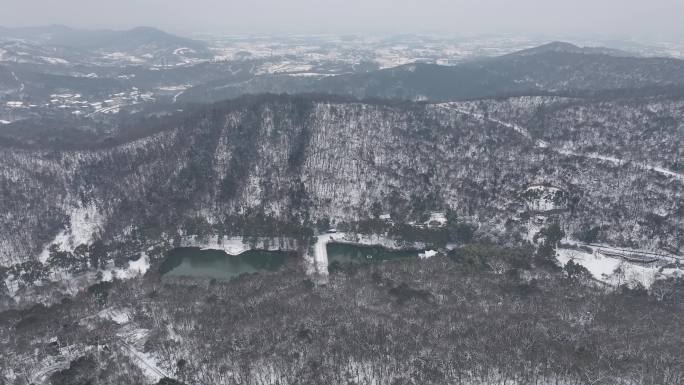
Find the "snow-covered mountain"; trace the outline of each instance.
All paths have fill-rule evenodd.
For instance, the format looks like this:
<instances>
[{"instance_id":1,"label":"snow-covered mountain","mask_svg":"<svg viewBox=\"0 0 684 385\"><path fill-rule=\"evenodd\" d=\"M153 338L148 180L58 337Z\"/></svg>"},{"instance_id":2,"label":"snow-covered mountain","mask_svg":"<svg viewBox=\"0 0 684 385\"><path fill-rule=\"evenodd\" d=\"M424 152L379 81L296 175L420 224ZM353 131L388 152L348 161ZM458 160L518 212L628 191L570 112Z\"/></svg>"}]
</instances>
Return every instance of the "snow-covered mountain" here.
<instances>
[{"instance_id":1,"label":"snow-covered mountain","mask_svg":"<svg viewBox=\"0 0 684 385\"><path fill-rule=\"evenodd\" d=\"M567 193L568 207L559 214L568 234L580 233L586 227L603 225L602 239L618 244L676 251L682 249L682 208L678 206L684 187L679 160L681 156L681 100L616 101L612 106L555 98L512 99L509 104L493 101L448 104L362 103L336 98L280 97L250 97L144 123L155 128L146 133L131 131L89 148L67 150L3 148L1 152L5 215L0 253L4 265L33 260L65 231L75 237L71 248L100 239L112 241L127 234L131 226L142 228L153 225L161 232L174 233L195 217L214 225L231 217L258 213L285 223L304 225L326 218L338 223L367 219L374 204L407 222L429 210L452 210L490 226L486 237L517 239L524 235L526 218L513 227L511 220L530 211L521 195L529 185L553 185ZM650 119L655 124L666 116L673 121L667 130L639 132ZM659 150L656 154L642 155L643 146ZM555 131L537 123L554 121ZM625 136L616 136L613 126L622 128ZM631 136L638 139L642 147L632 147ZM652 108L660 110L660 117L650 116ZM597 132L596 124L606 128ZM656 222L659 232L651 230ZM224 228L229 233L239 229Z\"/></svg>"},{"instance_id":2,"label":"snow-covered mountain","mask_svg":"<svg viewBox=\"0 0 684 385\"><path fill-rule=\"evenodd\" d=\"M582 48L566 43L552 43L547 45L501 56L471 61L451 66L428 63L413 63L376 71L321 77L296 77L284 75L262 75L245 82L214 82L196 87L185 92L181 99L186 101L195 100L214 101L247 93L260 93L264 92L285 93L311 92L350 95L360 98L388 98L410 100L446 100L494 97L505 95L553 94L562 95L587 95L607 90L617 90L654 87L683 87L682 75L684 71L684 61L676 59L631 56L624 52L601 48Z\"/></svg>"},{"instance_id":3,"label":"snow-covered mountain","mask_svg":"<svg viewBox=\"0 0 684 385\"><path fill-rule=\"evenodd\" d=\"M71 65L92 63L111 64L143 64L172 65L180 63L190 63L208 59L212 57L205 43L198 41L173 35L157 29L148 27L139 27L126 31L104 30L80 30L62 26L51 26L47 27L23 28L0 28L0 61L36 64Z\"/></svg>"},{"instance_id":4,"label":"snow-covered mountain","mask_svg":"<svg viewBox=\"0 0 684 385\"><path fill-rule=\"evenodd\" d=\"M613 49L589 48L558 42L532 48L528 42L502 40L496 46L413 37L379 40L354 38L223 38L206 45L147 28L124 31L81 31L58 27L0 30L0 384L340 384L676 384L681 382L684 306L684 60L636 56Z\"/></svg>"}]
</instances>

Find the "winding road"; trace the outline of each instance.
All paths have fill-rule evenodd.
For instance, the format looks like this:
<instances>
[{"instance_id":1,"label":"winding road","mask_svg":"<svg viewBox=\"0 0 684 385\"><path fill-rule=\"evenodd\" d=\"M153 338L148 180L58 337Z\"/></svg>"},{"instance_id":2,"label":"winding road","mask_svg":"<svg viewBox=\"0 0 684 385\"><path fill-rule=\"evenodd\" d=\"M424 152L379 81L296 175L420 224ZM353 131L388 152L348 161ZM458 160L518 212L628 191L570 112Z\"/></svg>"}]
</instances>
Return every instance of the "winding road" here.
<instances>
[{"instance_id":1,"label":"winding road","mask_svg":"<svg viewBox=\"0 0 684 385\"><path fill-rule=\"evenodd\" d=\"M680 173L658 166L642 162L635 162L608 156L592 153L579 153L571 150L556 148L552 146L547 142L540 139L534 139L527 129L517 124L503 121L493 118L484 116L484 114L471 112L463 109L452 103L444 103L435 105L439 108L455 112L481 120L486 120L507 128L512 129L527 139L535 142L535 146L539 148L547 148L559 154L567 156L572 156L608 162L616 165L620 165L629 163L638 168L645 170L652 171L671 178L684 182L684 174Z\"/></svg>"}]
</instances>

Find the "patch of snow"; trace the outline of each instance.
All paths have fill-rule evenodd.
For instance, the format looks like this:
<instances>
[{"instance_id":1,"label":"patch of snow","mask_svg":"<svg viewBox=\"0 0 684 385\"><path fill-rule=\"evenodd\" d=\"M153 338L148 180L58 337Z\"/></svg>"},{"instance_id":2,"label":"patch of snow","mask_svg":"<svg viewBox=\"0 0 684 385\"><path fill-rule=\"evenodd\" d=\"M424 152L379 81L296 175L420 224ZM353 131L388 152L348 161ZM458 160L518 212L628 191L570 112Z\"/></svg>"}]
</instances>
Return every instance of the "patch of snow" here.
<instances>
[{"instance_id":1,"label":"patch of snow","mask_svg":"<svg viewBox=\"0 0 684 385\"><path fill-rule=\"evenodd\" d=\"M649 289L655 281L659 279L664 279L670 276L682 276L684 271L680 269L662 269L656 264L643 265L643 264L632 263L619 258L606 256L599 252L588 253L584 251L571 249L558 249L556 253L558 262L563 266L571 260L585 267L591 274L596 279L614 286L625 284L632 286L638 283Z\"/></svg>"},{"instance_id":2,"label":"patch of snow","mask_svg":"<svg viewBox=\"0 0 684 385\"><path fill-rule=\"evenodd\" d=\"M113 52L111 53L107 53L103 55L103 58L111 60L119 60L126 61L132 63L143 63L146 61L142 59L122 52Z\"/></svg>"},{"instance_id":3,"label":"patch of snow","mask_svg":"<svg viewBox=\"0 0 684 385\"><path fill-rule=\"evenodd\" d=\"M317 240L314 246L313 267L315 272L323 276L328 276L328 265L327 244L332 241L341 240L345 237L344 233L327 233L318 236Z\"/></svg>"},{"instance_id":4,"label":"patch of snow","mask_svg":"<svg viewBox=\"0 0 684 385\"><path fill-rule=\"evenodd\" d=\"M187 89L188 87L189 89L189 85L183 84L181 85L167 86L159 87L156 89L163 91L182 91Z\"/></svg>"},{"instance_id":5,"label":"patch of snow","mask_svg":"<svg viewBox=\"0 0 684 385\"><path fill-rule=\"evenodd\" d=\"M174 103L177 103L178 98L186 91L181 91L177 93L173 96L172 102Z\"/></svg>"},{"instance_id":6,"label":"patch of snow","mask_svg":"<svg viewBox=\"0 0 684 385\"><path fill-rule=\"evenodd\" d=\"M178 343L182 343L184 341L183 340L182 336L177 333L174 328L171 324L167 324L166 328L169 335L169 338L173 341Z\"/></svg>"},{"instance_id":7,"label":"patch of snow","mask_svg":"<svg viewBox=\"0 0 684 385\"><path fill-rule=\"evenodd\" d=\"M438 253L437 251L433 250L427 250L424 252L419 254L419 258L422 259L428 259L433 257L437 255Z\"/></svg>"},{"instance_id":8,"label":"patch of snow","mask_svg":"<svg viewBox=\"0 0 684 385\"><path fill-rule=\"evenodd\" d=\"M525 191L524 195L527 205L530 210L541 212L546 212L565 208L566 206L564 200L559 203L558 199L560 196L562 198L563 191L560 189L555 187L538 185L528 187Z\"/></svg>"},{"instance_id":9,"label":"patch of snow","mask_svg":"<svg viewBox=\"0 0 684 385\"><path fill-rule=\"evenodd\" d=\"M270 74L279 74L304 73L311 73L313 66L309 64L292 62L288 61L283 61L276 63L268 62L263 64L256 72L257 75Z\"/></svg>"},{"instance_id":10,"label":"patch of snow","mask_svg":"<svg viewBox=\"0 0 684 385\"><path fill-rule=\"evenodd\" d=\"M102 281L112 281L115 277L118 279L128 279L143 275L149 270L150 266L150 261L149 257L146 253L142 253L140 259L133 261L129 261L128 266L120 268L107 270L103 271Z\"/></svg>"},{"instance_id":11,"label":"patch of snow","mask_svg":"<svg viewBox=\"0 0 684 385\"><path fill-rule=\"evenodd\" d=\"M49 247L55 243L61 251L72 251L78 246L83 244L87 245L93 242L93 235L99 232L104 222L104 216L100 214L96 205L92 203L88 205L76 207L71 210L69 223L67 228L58 233L52 242L45 246L39 258L42 263L46 263L49 256Z\"/></svg>"},{"instance_id":12,"label":"patch of snow","mask_svg":"<svg viewBox=\"0 0 684 385\"><path fill-rule=\"evenodd\" d=\"M649 258L653 258L668 263L679 263L684 262L684 257L666 252L662 251L658 251L618 247L605 244L589 243L585 243L579 242L566 238L562 242L570 245L587 247L605 254L615 254L627 257L635 255L640 255Z\"/></svg>"},{"instance_id":13,"label":"patch of snow","mask_svg":"<svg viewBox=\"0 0 684 385\"><path fill-rule=\"evenodd\" d=\"M337 75L335 74L320 73L312 72L300 72L298 73L289 73L286 75L293 77L319 77L317 78L332 77Z\"/></svg>"},{"instance_id":14,"label":"patch of snow","mask_svg":"<svg viewBox=\"0 0 684 385\"><path fill-rule=\"evenodd\" d=\"M96 315L101 318L110 320L120 325L126 324L130 322L130 309L120 309L108 308L101 311Z\"/></svg>"},{"instance_id":15,"label":"patch of snow","mask_svg":"<svg viewBox=\"0 0 684 385\"><path fill-rule=\"evenodd\" d=\"M203 250L221 250L231 255L238 255L250 250L249 246L244 242L243 238L236 238L226 238L223 243L211 243L205 244L200 248Z\"/></svg>"},{"instance_id":16,"label":"patch of snow","mask_svg":"<svg viewBox=\"0 0 684 385\"><path fill-rule=\"evenodd\" d=\"M417 60L416 59L403 56L401 54L387 51L378 51L379 56L374 59L373 61L378 64L379 69L383 69L397 67L403 65L413 63Z\"/></svg>"},{"instance_id":17,"label":"patch of snow","mask_svg":"<svg viewBox=\"0 0 684 385\"><path fill-rule=\"evenodd\" d=\"M508 128L512 129L528 139L532 139L531 135L526 128L516 124L502 121L491 117L487 117L481 113L474 113L459 107L457 103L445 103L436 105L439 108L446 108L455 111L460 114L466 115L480 120L486 120ZM539 141L538 146L542 147L546 147L547 145L544 141Z\"/></svg>"},{"instance_id":18,"label":"patch of snow","mask_svg":"<svg viewBox=\"0 0 684 385\"><path fill-rule=\"evenodd\" d=\"M293 250L297 250L297 241L291 238L281 238L263 237L255 239L250 239L250 241L243 237L230 237L226 236L222 237L214 236L203 239L199 239L195 236L187 236L182 238L181 243L181 247L196 247L205 250L215 250L222 251L231 255L238 255L251 250L266 250L270 251Z\"/></svg>"},{"instance_id":19,"label":"patch of snow","mask_svg":"<svg viewBox=\"0 0 684 385\"><path fill-rule=\"evenodd\" d=\"M10 297L15 298L17 293L19 290L20 286L20 282L17 277L16 277L12 274L8 274L4 281L4 283Z\"/></svg>"},{"instance_id":20,"label":"patch of snow","mask_svg":"<svg viewBox=\"0 0 684 385\"><path fill-rule=\"evenodd\" d=\"M442 212L432 212L431 214L430 212L430 217L427 222L424 223L429 226L441 227L446 226L447 222L446 213Z\"/></svg>"},{"instance_id":21,"label":"patch of snow","mask_svg":"<svg viewBox=\"0 0 684 385\"><path fill-rule=\"evenodd\" d=\"M532 136L526 128L514 123L507 122L497 119L489 117L486 118L484 114L471 112L459 107L459 103L444 103L435 105L438 108L448 109L477 119L486 120L512 129L519 133L527 139L533 140ZM620 166L621 165L627 163L625 160L610 156L593 153L579 153L567 148L553 148L546 142L539 139L534 139L535 145L539 148L548 148L557 153L568 156L575 156L604 161ZM684 182L684 174L680 173L658 166L639 162L631 163L639 168L659 173L666 176L675 178Z\"/></svg>"},{"instance_id":22,"label":"patch of snow","mask_svg":"<svg viewBox=\"0 0 684 385\"><path fill-rule=\"evenodd\" d=\"M408 244L400 240L393 239L382 235L374 234L369 235L365 234L353 234L349 233L341 240L336 240L336 242L354 244L366 246L378 246L392 250L398 250L413 249L420 250L424 249L426 245L422 242L410 243Z\"/></svg>"},{"instance_id":23,"label":"patch of snow","mask_svg":"<svg viewBox=\"0 0 684 385\"><path fill-rule=\"evenodd\" d=\"M580 153L567 149L553 149L558 153L569 156L575 156L604 161L619 166L627 163L627 161L615 157L602 155L594 153ZM651 171L670 177L672 177L681 181L684 181L684 174L679 173L662 167L640 162L631 162L632 165L638 168Z\"/></svg>"},{"instance_id":24,"label":"patch of snow","mask_svg":"<svg viewBox=\"0 0 684 385\"><path fill-rule=\"evenodd\" d=\"M117 335L120 339L119 341L123 348L124 353L136 364L146 378L152 383L157 383L162 377L168 377L164 370L160 368L158 360L152 353L148 353L141 351L137 346L143 347L149 335L149 330L145 329L135 329L117 333Z\"/></svg>"},{"instance_id":25,"label":"patch of snow","mask_svg":"<svg viewBox=\"0 0 684 385\"><path fill-rule=\"evenodd\" d=\"M68 61L61 58L47 57L40 56L39 59L49 64L66 64L70 63Z\"/></svg>"},{"instance_id":26,"label":"patch of snow","mask_svg":"<svg viewBox=\"0 0 684 385\"><path fill-rule=\"evenodd\" d=\"M173 51L173 54L176 55L184 55L190 53L194 53L196 52L192 49L187 47L181 47L183 48L178 48Z\"/></svg>"}]
</instances>

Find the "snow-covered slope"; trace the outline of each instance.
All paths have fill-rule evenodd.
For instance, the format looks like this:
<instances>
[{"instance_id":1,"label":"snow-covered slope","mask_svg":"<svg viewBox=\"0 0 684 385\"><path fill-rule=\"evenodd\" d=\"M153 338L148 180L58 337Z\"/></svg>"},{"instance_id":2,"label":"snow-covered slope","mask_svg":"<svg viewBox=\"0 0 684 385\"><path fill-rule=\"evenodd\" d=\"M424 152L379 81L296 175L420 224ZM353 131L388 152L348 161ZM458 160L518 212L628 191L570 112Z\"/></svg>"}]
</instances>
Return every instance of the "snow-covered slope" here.
<instances>
[{"instance_id":1,"label":"snow-covered slope","mask_svg":"<svg viewBox=\"0 0 684 385\"><path fill-rule=\"evenodd\" d=\"M36 259L51 243L66 251L101 238L107 242L123 239L141 239L138 229L156 228L170 235L182 229L205 228L234 236L247 229L225 224L257 213L281 222L303 224L308 220L353 221L369 217L372 206L391 214L393 221L407 221L433 211L453 210L459 215L488 225L481 228L489 238L514 239L525 232L528 225L510 220L530 211L551 212L571 235L592 224L602 224L603 242L621 245L631 242L645 248L681 249L684 229L677 203L684 187L681 181L635 164L617 165L537 145L531 133L486 119L482 113L462 113L468 106L450 108L421 104L361 103L340 99L267 96L240 99L169 119L169 127L157 134L109 148L59 152L6 149L0 151L0 173L6 193L0 242L0 259L4 266ZM415 204L419 197L427 197L419 209ZM658 233L645 223L658 222ZM155 235L142 241L153 242Z\"/></svg>"}]
</instances>

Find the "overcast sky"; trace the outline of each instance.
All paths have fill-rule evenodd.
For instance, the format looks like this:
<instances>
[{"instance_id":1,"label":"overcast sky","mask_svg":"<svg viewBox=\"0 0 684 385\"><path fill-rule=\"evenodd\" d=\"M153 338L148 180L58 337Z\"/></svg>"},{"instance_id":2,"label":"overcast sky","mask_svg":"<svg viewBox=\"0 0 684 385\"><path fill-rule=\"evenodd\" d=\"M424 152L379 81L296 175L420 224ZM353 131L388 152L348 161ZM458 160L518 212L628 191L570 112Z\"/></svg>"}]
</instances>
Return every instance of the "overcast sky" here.
<instances>
[{"instance_id":1,"label":"overcast sky","mask_svg":"<svg viewBox=\"0 0 684 385\"><path fill-rule=\"evenodd\" d=\"M177 33L212 32L262 33L267 32L317 33L397 33L434 32L483 34L518 33L587 35L591 34L631 36L636 37L659 36L681 39L684 35L684 0L0 0L0 26L31 26L51 24L63 24L77 27L122 29L141 25L154 26Z\"/></svg>"}]
</instances>

